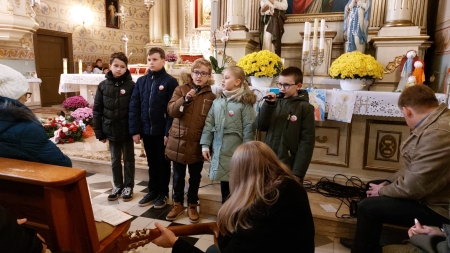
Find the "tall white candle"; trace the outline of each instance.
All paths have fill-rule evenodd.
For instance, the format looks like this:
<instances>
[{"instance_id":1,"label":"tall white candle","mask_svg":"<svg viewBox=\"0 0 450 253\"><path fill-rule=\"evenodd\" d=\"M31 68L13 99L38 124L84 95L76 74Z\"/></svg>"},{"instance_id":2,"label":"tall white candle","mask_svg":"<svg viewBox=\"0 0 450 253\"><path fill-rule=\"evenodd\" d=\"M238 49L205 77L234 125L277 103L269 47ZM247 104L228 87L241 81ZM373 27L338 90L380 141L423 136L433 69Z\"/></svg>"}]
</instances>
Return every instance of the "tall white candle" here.
<instances>
[{"instance_id":1,"label":"tall white candle","mask_svg":"<svg viewBox=\"0 0 450 253\"><path fill-rule=\"evenodd\" d=\"M324 35L325 29L325 19L322 19L321 22L321 27L320 29L321 37L323 33Z\"/></svg>"},{"instance_id":2,"label":"tall white candle","mask_svg":"<svg viewBox=\"0 0 450 253\"><path fill-rule=\"evenodd\" d=\"M320 39L319 44L319 48L320 50L324 49L324 37L321 36Z\"/></svg>"},{"instance_id":3,"label":"tall white candle","mask_svg":"<svg viewBox=\"0 0 450 253\"><path fill-rule=\"evenodd\" d=\"M79 59L78 64L79 75L80 73L81 75L83 71L82 70L82 59Z\"/></svg>"},{"instance_id":4,"label":"tall white candle","mask_svg":"<svg viewBox=\"0 0 450 253\"><path fill-rule=\"evenodd\" d=\"M306 41L305 36L303 36L302 51L303 52L307 51L306 50Z\"/></svg>"},{"instance_id":5,"label":"tall white candle","mask_svg":"<svg viewBox=\"0 0 450 253\"><path fill-rule=\"evenodd\" d=\"M313 49L316 49L318 45L317 43L318 31L318 20L319 19L315 18L314 23L314 27L313 42Z\"/></svg>"},{"instance_id":6,"label":"tall white candle","mask_svg":"<svg viewBox=\"0 0 450 253\"><path fill-rule=\"evenodd\" d=\"M63 58L63 73L66 74L67 74L67 58Z\"/></svg>"}]
</instances>

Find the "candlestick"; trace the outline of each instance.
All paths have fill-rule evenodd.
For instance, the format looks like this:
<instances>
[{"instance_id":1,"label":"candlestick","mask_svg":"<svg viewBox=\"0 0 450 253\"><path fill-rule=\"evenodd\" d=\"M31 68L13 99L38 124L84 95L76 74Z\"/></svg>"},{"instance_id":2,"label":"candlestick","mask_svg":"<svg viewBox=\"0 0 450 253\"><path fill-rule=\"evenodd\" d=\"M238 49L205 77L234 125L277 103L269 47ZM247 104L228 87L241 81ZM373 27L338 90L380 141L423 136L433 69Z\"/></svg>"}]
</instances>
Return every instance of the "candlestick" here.
<instances>
[{"instance_id":1,"label":"candlestick","mask_svg":"<svg viewBox=\"0 0 450 253\"><path fill-rule=\"evenodd\" d=\"M78 64L79 75L80 73L81 75L83 71L82 70L82 59L79 59Z\"/></svg>"},{"instance_id":2,"label":"candlestick","mask_svg":"<svg viewBox=\"0 0 450 253\"><path fill-rule=\"evenodd\" d=\"M63 73L66 74L67 74L67 58L63 58Z\"/></svg>"},{"instance_id":3,"label":"candlestick","mask_svg":"<svg viewBox=\"0 0 450 253\"><path fill-rule=\"evenodd\" d=\"M317 49L318 44L317 46L318 28L318 20L316 17L314 20L314 28L313 43L313 50Z\"/></svg>"}]
</instances>

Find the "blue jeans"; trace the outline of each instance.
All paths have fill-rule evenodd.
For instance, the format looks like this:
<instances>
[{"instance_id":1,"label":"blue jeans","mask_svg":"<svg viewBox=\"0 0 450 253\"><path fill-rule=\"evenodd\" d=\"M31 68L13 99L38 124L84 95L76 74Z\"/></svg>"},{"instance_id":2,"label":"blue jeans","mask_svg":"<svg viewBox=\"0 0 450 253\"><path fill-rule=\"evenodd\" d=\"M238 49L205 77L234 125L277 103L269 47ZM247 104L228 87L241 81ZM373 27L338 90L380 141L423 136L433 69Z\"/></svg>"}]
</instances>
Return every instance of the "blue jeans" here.
<instances>
[{"instance_id":1,"label":"blue jeans","mask_svg":"<svg viewBox=\"0 0 450 253\"><path fill-rule=\"evenodd\" d=\"M148 187L149 193L154 192L160 195L169 197L169 187L171 170L170 169L170 161L165 159L165 155L164 136L162 135L154 136L142 135L144 146L145 151L149 168L148 172L149 174L149 180Z\"/></svg>"},{"instance_id":2,"label":"blue jeans","mask_svg":"<svg viewBox=\"0 0 450 253\"><path fill-rule=\"evenodd\" d=\"M187 195L188 204L198 204L198 192L200 184L201 178L201 172L203 168L203 161L187 165L189 173L189 187ZM174 189L173 198L175 202L184 203L184 192L186 172L186 164L179 163L173 161L173 191Z\"/></svg>"},{"instance_id":3,"label":"blue jeans","mask_svg":"<svg viewBox=\"0 0 450 253\"><path fill-rule=\"evenodd\" d=\"M129 140L121 141L113 141L109 140L110 150L111 156L112 170L114 186L120 188L129 187L134 188L135 167L134 144L133 140L130 138ZM122 165L121 161L122 155L123 153L124 169L124 176L122 173ZM125 176L125 181L123 180Z\"/></svg>"},{"instance_id":4,"label":"blue jeans","mask_svg":"<svg viewBox=\"0 0 450 253\"><path fill-rule=\"evenodd\" d=\"M422 225L435 226L441 227L445 223L449 224L450 220L438 214L425 205L422 204L414 200L391 198L391 197L380 196L378 197L368 197L359 202L357 212L357 225L354 239L354 243L351 252L354 253L358 253L381 252L380 243L380 239L382 228L384 223L408 227L414 226L414 219L417 218Z\"/></svg>"}]
</instances>

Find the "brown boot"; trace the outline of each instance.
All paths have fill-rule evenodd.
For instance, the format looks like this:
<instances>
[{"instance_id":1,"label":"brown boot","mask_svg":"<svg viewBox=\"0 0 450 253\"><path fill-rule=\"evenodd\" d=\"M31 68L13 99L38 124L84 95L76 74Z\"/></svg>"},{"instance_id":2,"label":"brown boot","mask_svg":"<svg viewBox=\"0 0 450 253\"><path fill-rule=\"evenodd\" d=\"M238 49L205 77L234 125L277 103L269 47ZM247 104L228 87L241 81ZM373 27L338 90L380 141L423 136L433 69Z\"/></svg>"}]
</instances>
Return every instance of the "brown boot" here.
<instances>
[{"instance_id":1,"label":"brown boot","mask_svg":"<svg viewBox=\"0 0 450 253\"><path fill-rule=\"evenodd\" d=\"M198 204L189 204L188 207L188 211L187 209L189 219L191 223L198 223L199 219L199 215L197 209Z\"/></svg>"},{"instance_id":2,"label":"brown boot","mask_svg":"<svg viewBox=\"0 0 450 253\"><path fill-rule=\"evenodd\" d=\"M166 220L172 221L175 220L183 213L184 209L183 205L179 202L174 202L172 209L166 217Z\"/></svg>"}]
</instances>

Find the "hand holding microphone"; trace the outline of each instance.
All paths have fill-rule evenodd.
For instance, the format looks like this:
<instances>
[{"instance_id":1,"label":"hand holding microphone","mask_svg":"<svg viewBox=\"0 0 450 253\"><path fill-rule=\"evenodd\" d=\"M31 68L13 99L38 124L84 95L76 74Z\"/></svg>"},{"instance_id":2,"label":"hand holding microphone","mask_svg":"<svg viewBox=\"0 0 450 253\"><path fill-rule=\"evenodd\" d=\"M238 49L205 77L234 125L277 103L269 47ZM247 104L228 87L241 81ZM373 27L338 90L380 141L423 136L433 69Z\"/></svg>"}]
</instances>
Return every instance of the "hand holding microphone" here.
<instances>
[{"instance_id":1,"label":"hand holding microphone","mask_svg":"<svg viewBox=\"0 0 450 253\"><path fill-rule=\"evenodd\" d=\"M185 99L185 103L187 103L191 101L192 99L196 97L196 96L199 92L201 88L201 86L197 86L193 89L192 89L186 94Z\"/></svg>"},{"instance_id":2,"label":"hand holding microphone","mask_svg":"<svg viewBox=\"0 0 450 253\"><path fill-rule=\"evenodd\" d=\"M281 93L276 94L272 92L270 92L265 96L262 98L269 102L275 102L277 98L283 98L285 94L280 92Z\"/></svg>"}]
</instances>

